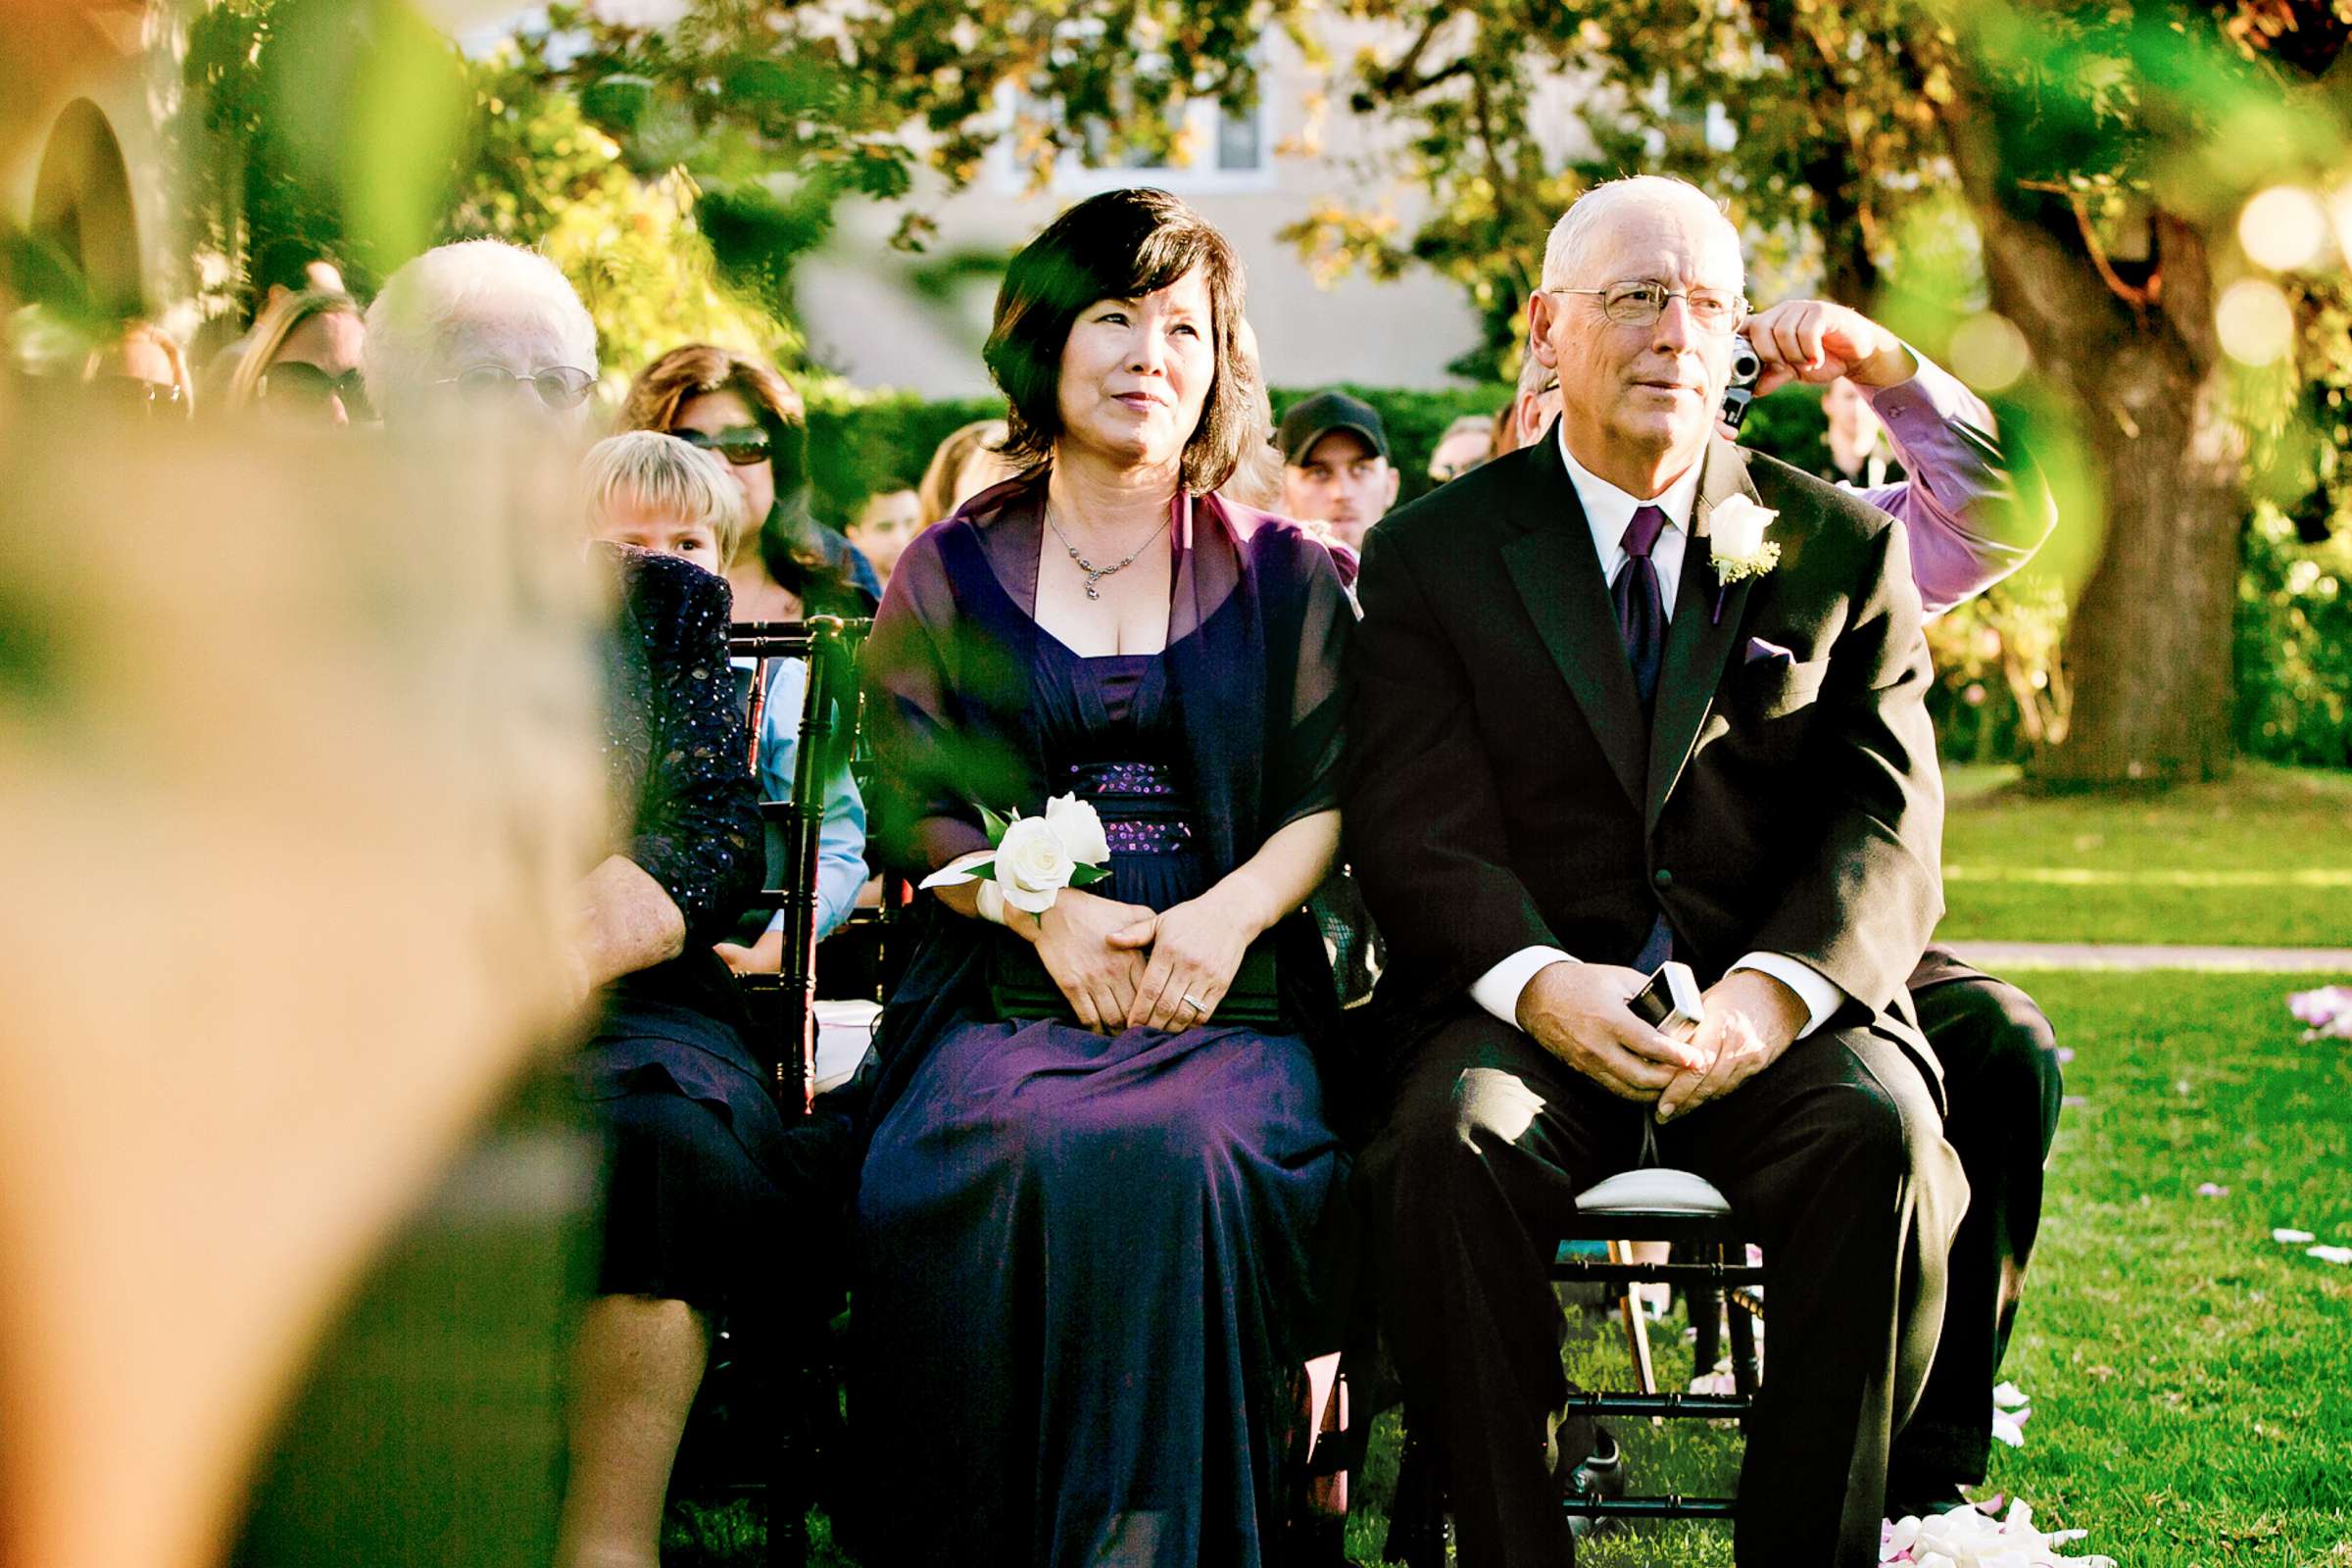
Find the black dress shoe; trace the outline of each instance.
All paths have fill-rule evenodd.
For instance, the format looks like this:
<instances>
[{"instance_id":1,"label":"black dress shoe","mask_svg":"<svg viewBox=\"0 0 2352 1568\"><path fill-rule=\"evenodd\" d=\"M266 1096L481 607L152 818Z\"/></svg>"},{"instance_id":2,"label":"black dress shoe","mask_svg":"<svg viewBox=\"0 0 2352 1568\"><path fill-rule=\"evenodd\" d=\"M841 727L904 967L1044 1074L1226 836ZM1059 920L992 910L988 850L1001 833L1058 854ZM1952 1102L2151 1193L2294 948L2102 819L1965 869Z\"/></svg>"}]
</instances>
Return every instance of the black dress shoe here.
<instances>
[{"instance_id":1,"label":"black dress shoe","mask_svg":"<svg viewBox=\"0 0 2352 1568\"><path fill-rule=\"evenodd\" d=\"M1572 1537L1580 1539L1615 1528L1619 1521L1593 1514L1577 1512L1576 1503L1581 1499L1606 1500L1624 1496L1628 1489L1627 1469L1622 1448L1605 1428L1594 1428L1595 1450L1572 1468L1559 1491Z\"/></svg>"}]
</instances>

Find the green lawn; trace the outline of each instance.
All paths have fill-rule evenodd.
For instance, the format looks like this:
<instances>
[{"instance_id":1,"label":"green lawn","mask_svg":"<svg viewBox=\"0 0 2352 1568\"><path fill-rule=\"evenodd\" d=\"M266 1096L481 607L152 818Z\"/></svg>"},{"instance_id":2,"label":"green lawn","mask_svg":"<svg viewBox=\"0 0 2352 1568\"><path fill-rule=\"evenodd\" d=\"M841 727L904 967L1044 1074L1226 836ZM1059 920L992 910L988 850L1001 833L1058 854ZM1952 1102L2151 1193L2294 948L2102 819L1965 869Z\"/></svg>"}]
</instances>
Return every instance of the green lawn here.
<instances>
[{"instance_id":1,"label":"green lawn","mask_svg":"<svg viewBox=\"0 0 2352 1568\"><path fill-rule=\"evenodd\" d=\"M2346 1568L2352 1561L2352 1271L2269 1240L2273 1227L2293 1226L2352 1246L2352 1047L2302 1043L2282 1004L2290 983L2275 976L2158 974L2035 974L2033 984L2076 1056L2027 1303L2006 1373L2034 1398L2023 1449L1996 1448L1991 1488L2031 1501L2044 1525L2089 1529L2085 1544L2131 1568ZM1637 1423L1623 1431L1640 1489L1695 1492L1729 1487L1737 1451L1733 1434L1678 1424L1658 1432ZM1728 1533L1712 1527L1647 1527L1590 1545L1585 1568L1723 1568L1731 1562ZM1376 1562L1396 1437L1391 1416L1348 1531L1352 1557ZM1589 1318L1569 1359L1587 1386L1627 1386L1624 1346L1612 1316ZM752 1562L732 1518L703 1520L710 1534L671 1556L672 1564ZM1672 1329L1656 1334L1665 1376L1688 1378L1687 1354ZM2229 1188L2227 1197L2199 1197L2206 1183Z\"/></svg>"},{"instance_id":2,"label":"green lawn","mask_svg":"<svg viewBox=\"0 0 2352 1568\"><path fill-rule=\"evenodd\" d=\"M2042 796L2019 784L2015 768L1952 767L1945 772L1949 799L1944 853L1948 913L1937 935L1947 939L2352 947L2352 774L2245 764L2227 782L2126 795Z\"/></svg>"}]
</instances>

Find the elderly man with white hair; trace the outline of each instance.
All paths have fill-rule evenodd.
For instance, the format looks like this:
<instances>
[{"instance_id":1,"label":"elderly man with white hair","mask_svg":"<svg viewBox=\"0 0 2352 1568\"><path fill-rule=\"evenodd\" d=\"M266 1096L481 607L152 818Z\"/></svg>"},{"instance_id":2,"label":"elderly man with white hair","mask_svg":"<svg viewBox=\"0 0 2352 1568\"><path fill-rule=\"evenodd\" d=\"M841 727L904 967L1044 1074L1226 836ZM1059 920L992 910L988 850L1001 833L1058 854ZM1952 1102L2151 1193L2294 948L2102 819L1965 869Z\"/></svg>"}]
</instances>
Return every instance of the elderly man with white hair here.
<instances>
[{"instance_id":1,"label":"elderly man with white hair","mask_svg":"<svg viewBox=\"0 0 2352 1568\"><path fill-rule=\"evenodd\" d=\"M1388 1325L1415 1425L1441 1451L1465 1564L1553 1564L1574 1559L1563 1494L1592 1434L1565 1411L1560 1313L1544 1268L1581 1193L1639 1164L1681 1168L1711 1182L1764 1248L1772 1271L1771 1366L1745 1446L1735 1550L1743 1564L1875 1564L1890 1437L1919 1396L1942 1314L1947 1251L1969 1189L1942 1130L1939 1077L1903 993L1940 910L1941 790L1924 700L1933 675L1902 527L1856 496L1723 439L1715 422L1745 303L1740 234L1699 190L1649 176L1597 186L1554 227L1531 319L1534 355L1559 374L1562 411L1552 437L1485 465L1392 516L1373 535L1363 566L1344 804L1348 854L1391 951L1379 1004L1399 1024L1386 1119L1357 1174L1386 1260ZM1694 1027L1654 1027L1628 1004L1668 962L1687 965L1699 987Z\"/></svg>"},{"instance_id":2,"label":"elderly man with white hair","mask_svg":"<svg viewBox=\"0 0 2352 1568\"><path fill-rule=\"evenodd\" d=\"M401 267L386 283L368 313L363 370L371 399L389 425L413 424L439 413L496 411L543 417L568 429L580 426L597 377L596 328L575 291L552 262L536 252L493 239L438 246Z\"/></svg>"},{"instance_id":3,"label":"elderly man with white hair","mask_svg":"<svg viewBox=\"0 0 2352 1568\"><path fill-rule=\"evenodd\" d=\"M620 825L612 846L578 882L566 951L596 1024L571 1064L580 1096L594 1102L606 1149L596 1298L581 1314L564 1403L569 1463L556 1560L560 1568L656 1568L663 1497L679 1439L707 1363L714 1316L729 1309L771 1310L786 1287L772 1241L818 1181L826 1162L783 1123L748 1043L737 991L714 950L763 880L762 834L743 719L726 672L731 598L725 578L676 556L593 544L589 565L613 577L618 623L609 641L603 760ZM444 245L412 261L389 279L369 312L365 373L392 435L502 420L501 438L566 449L584 424L597 363L594 323L562 273L542 255L498 241Z\"/></svg>"}]
</instances>

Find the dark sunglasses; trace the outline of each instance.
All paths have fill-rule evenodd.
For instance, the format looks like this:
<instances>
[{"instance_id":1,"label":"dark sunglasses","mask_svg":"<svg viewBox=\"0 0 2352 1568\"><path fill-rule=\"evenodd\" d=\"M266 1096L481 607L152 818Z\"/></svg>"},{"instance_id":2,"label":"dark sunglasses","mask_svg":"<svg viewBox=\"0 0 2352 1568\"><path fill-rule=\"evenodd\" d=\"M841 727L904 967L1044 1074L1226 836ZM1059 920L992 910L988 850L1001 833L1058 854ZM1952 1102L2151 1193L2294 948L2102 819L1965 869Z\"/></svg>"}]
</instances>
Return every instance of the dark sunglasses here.
<instances>
[{"instance_id":1,"label":"dark sunglasses","mask_svg":"<svg viewBox=\"0 0 2352 1568\"><path fill-rule=\"evenodd\" d=\"M175 385L155 382L127 374L116 373L96 376L87 384L92 395L119 409L153 415L160 411L178 407L182 400L181 390Z\"/></svg>"},{"instance_id":2,"label":"dark sunglasses","mask_svg":"<svg viewBox=\"0 0 2352 1568\"><path fill-rule=\"evenodd\" d=\"M261 397L305 408L322 410L331 396L340 399L349 417L366 418L370 411L361 370L355 368L332 377L319 368L307 362L289 361L271 365L259 385Z\"/></svg>"},{"instance_id":3,"label":"dark sunglasses","mask_svg":"<svg viewBox=\"0 0 2352 1568\"><path fill-rule=\"evenodd\" d=\"M759 426L741 426L709 433L698 429L678 429L670 432L690 444L720 456L733 466L749 466L768 460L771 454L769 433Z\"/></svg>"},{"instance_id":4,"label":"dark sunglasses","mask_svg":"<svg viewBox=\"0 0 2352 1568\"><path fill-rule=\"evenodd\" d=\"M462 398L469 402L486 403L506 397L520 383L529 383L544 405L553 411L569 411L582 405L596 381L586 370L570 367L555 367L524 376L502 366L485 364L471 367L456 376L438 379L434 385L456 385Z\"/></svg>"}]
</instances>

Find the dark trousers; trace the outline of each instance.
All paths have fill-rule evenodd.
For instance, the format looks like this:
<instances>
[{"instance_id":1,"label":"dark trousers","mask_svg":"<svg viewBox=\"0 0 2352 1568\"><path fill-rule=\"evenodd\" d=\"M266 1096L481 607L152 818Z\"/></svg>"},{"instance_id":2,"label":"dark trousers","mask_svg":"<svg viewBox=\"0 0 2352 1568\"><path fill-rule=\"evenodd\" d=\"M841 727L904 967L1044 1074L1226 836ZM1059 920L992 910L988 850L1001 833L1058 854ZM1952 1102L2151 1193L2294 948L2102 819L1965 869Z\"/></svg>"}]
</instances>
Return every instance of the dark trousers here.
<instances>
[{"instance_id":1,"label":"dark trousers","mask_svg":"<svg viewBox=\"0 0 2352 1568\"><path fill-rule=\"evenodd\" d=\"M2038 1006L2021 990L1961 963L1948 953L1932 948L1910 983L1919 1021L1943 1068L1949 1106L1943 1132L1964 1166L1972 1198L1951 1249L1946 1311L1934 1368L1915 1413L1896 1441L1890 1466L1892 1492L1930 1494L1984 1479L1990 1442L1991 1394L2014 1322L2040 1214L2044 1166L2059 1122L2062 1083L2054 1036Z\"/></svg>"},{"instance_id":2,"label":"dark trousers","mask_svg":"<svg viewBox=\"0 0 2352 1568\"><path fill-rule=\"evenodd\" d=\"M1824 1030L1728 1097L1659 1130L1661 1159L1714 1182L1766 1249L1770 1278L1769 1370L1747 1441L1736 1546L1740 1563L1814 1568L1877 1564L1888 1439L1917 1399L1943 1314L1944 1257L1967 1200L1965 1181L1921 1073L1892 1040L1864 1027ZM1545 1270L1577 1191L1637 1162L1644 1107L1613 1098L1506 1024L1466 1011L1429 1033L1402 1057L1389 1119L1358 1163L1358 1192L1383 1250L1387 1324L1413 1421L1444 1454L1462 1563L1479 1568L1574 1562L1550 1471L1589 1452L1589 1423L1562 1426L1564 1319Z\"/></svg>"}]
</instances>

